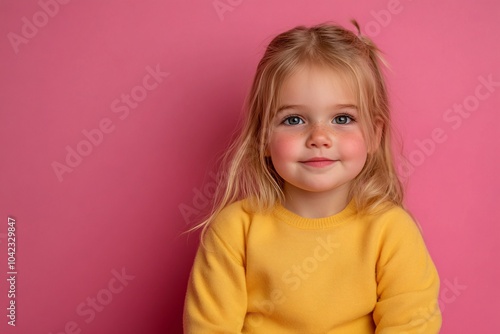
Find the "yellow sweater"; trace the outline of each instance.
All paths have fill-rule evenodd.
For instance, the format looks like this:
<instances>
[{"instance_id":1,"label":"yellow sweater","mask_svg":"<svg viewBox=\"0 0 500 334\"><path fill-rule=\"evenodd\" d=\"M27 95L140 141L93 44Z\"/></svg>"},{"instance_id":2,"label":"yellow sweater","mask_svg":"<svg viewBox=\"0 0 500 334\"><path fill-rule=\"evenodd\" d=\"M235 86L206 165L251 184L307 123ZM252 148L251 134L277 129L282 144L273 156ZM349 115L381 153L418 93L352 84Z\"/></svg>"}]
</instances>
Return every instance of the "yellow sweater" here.
<instances>
[{"instance_id":1,"label":"yellow sweater","mask_svg":"<svg viewBox=\"0 0 500 334\"><path fill-rule=\"evenodd\" d=\"M315 219L301 217L278 205L268 214L251 213L244 201L239 201L225 208L209 228L204 238L204 246L199 247L190 276L184 311L184 333L194 334L217 333L307 334L422 333L429 334L438 333L441 325L441 315L438 304L439 277L416 224L401 207L393 207L378 216L359 216L352 201L342 212L330 217Z\"/></svg>"}]
</instances>

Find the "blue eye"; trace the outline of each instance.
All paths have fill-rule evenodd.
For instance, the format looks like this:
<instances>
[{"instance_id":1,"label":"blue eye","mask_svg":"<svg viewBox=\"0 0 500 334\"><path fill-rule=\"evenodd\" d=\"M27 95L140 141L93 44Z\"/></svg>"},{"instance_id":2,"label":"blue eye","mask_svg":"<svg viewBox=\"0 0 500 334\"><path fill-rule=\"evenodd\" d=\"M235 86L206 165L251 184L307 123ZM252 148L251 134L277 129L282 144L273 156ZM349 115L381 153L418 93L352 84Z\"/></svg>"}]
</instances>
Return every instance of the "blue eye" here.
<instances>
[{"instance_id":1,"label":"blue eye","mask_svg":"<svg viewBox=\"0 0 500 334\"><path fill-rule=\"evenodd\" d=\"M286 118L285 119L283 122L284 124L289 125L294 125L303 124L304 122L300 117L296 116L290 116Z\"/></svg>"},{"instance_id":2,"label":"blue eye","mask_svg":"<svg viewBox=\"0 0 500 334\"><path fill-rule=\"evenodd\" d=\"M354 120L353 117L346 115L338 115L340 116L336 116L333 120L333 123L336 124L348 124Z\"/></svg>"}]
</instances>

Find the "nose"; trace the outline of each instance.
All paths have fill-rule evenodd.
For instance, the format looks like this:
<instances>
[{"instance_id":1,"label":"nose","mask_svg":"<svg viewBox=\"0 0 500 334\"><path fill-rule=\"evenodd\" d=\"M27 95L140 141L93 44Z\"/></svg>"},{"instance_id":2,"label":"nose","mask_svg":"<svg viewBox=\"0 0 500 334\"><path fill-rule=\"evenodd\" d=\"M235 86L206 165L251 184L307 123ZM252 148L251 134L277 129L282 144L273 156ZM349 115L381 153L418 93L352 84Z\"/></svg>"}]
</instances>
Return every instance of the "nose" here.
<instances>
[{"instance_id":1,"label":"nose","mask_svg":"<svg viewBox=\"0 0 500 334\"><path fill-rule=\"evenodd\" d=\"M306 145L310 148L327 148L332 146L332 140L330 130L321 125L314 125L310 130L307 140Z\"/></svg>"}]
</instances>

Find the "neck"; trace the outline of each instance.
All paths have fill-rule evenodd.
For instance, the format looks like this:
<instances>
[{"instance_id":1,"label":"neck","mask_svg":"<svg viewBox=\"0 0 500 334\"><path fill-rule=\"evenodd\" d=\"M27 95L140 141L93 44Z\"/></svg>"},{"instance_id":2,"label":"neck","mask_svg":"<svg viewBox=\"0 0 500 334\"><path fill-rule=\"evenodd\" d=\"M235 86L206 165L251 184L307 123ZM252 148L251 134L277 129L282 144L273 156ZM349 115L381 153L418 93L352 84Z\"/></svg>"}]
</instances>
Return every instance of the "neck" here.
<instances>
[{"instance_id":1,"label":"neck","mask_svg":"<svg viewBox=\"0 0 500 334\"><path fill-rule=\"evenodd\" d=\"M325 192L311 192L300 189L286 183L284 187L285 199L284 207L290 211L300 216L307 218L318 218L329 217L342 211L346 207L349 202L348 194L349 184L346 184L341 187L331 191Z\"/></svg>"}]
</instances>

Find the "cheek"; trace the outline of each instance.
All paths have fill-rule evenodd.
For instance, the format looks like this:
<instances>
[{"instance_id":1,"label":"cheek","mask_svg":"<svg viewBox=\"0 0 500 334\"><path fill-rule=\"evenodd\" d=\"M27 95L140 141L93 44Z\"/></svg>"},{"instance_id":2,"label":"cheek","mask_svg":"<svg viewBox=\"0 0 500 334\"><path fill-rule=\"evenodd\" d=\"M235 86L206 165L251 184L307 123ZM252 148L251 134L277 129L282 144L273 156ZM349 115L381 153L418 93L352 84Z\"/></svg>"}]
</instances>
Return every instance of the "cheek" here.
<instances>
[{"instance_id":1,"label":"cheek","mask_svg":"<svg viewBox=\"0 0 500 334\"><path fill-rule=\"evenodd\" d=\"M286 160L290 158L295 156L299 139L299 136L289 134L281 133L276 133L272 135L271 140L269 146L269 152L274 163L278 163L283 160Z\"/></svg>"},{"instance_id":2,"label":"cheek","mask_svg":"<svg viewBox=\"0 0 500 334\"><path fill-rule=\"evenodd\" d=\"M363 137L361 134L349 134L339 139L339 150L341 155L345 158L356 159L363 162L363 164L366 159L367 155L367 147Z\"/></svg>"}]
</instances>

